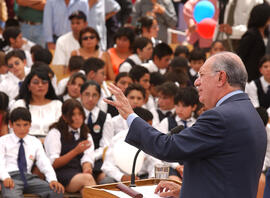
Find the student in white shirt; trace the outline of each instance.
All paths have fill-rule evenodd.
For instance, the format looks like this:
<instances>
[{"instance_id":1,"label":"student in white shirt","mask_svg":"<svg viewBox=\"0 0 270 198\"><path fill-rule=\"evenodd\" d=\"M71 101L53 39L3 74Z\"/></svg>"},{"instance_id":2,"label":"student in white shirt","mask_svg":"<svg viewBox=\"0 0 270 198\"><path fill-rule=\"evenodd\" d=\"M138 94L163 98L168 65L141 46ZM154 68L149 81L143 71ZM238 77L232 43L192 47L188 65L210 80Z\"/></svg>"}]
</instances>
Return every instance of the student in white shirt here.
<instances>
[{"instance_id":1,"label":"student in white shirt","mask_svg":"<svg viewBox=\"0 0 270 198\"><path fill-rule=\"evenodd\" d=\"M266 109L270 107L270 55L265 55L260 61L259 66L259 70L262 75L261 77L252 81L246 85L245 92L248 94L251 101L255 108L256 107L262 107L266 108Z\"/></svg>"},{"instance_id":2,"label":"student in white shirt","mask_svg":"<svg viewBox=\"0 0 270 198\"><path fill-rule=\"evenodd\" d=\"M173 54L173 52L171 48L168 44L164 43L159 43L161 44L156 45L153 51L153 58L152 60L147 63L141 65L145 67L149 70L150 73L159 71L161 74L165 74L167 70Z\"/></svg>"},{"instance_id":3,"label":"student in white shirt","mask_svg":"<svg viewBox=\"0 0 270 198\"><path fill-rule=\"evenodd\" d=\"M14 99L19 94L19 90L26 75L29 73L30 69L26 67L25 68L26 64L25 56L22 50L14 50L5 55L5 60L7 65L9 69L9 71L5 78L5 80L0 83L0 91L2 91L6 93L9 97L10 101Z\"/></svg>"},{"instance_id":4,"label":"student in white shirt","mask_svg":"<svg viewBox=\"0 0 270 198\"><path fill-rule=\"evenodd\" d=\"M188 87L184 88L179 88L176 95L174 99L175 107L175 115L173 115L163 119L160 123L157 128L165 133L169 133L173 128L179 125L181 125L185 128L190 127L196 122L196 118L195 120L194 115L196 109L199 102L199 97L196 89L192 87ZM170 178L180 180L181 177L182 179L182 166L177 163L170 163L171 168L170 169Z\"/></svg>"},{"instance_id":5,"label":"student in white shirt","mask_svg":"<svg viewBox=\"0 0 270 198\"><path fill-rule=\"evenodd\" d=\"M129 85L133 83L133 81L132 79L127 72L120 72L116 77L114 83L116 86L120 88L123 93L124 93L126 89ZM101 110L105 112L110 114L113 117L118 115L119 113L117 109L113 106L108 104L103 101L100 101L99 106ZM110 100L115 100L115 96L113 95L109 97L106 98Z\"/></svg>"},{"instance_id":6,"label":"student in white shirt","mask_svg":"<svg viewBox=\"0 0 270 198\"><path fill-rule=\"evenodd\" d=\"M103 165L102 164L102 169L106 175L107 177L101 182L104 183L130 181L131 177L131 175L125 172L126 171L120 168L123 167L123 164L119 164L119 160L116 160L117 156L115 155L123 155L120 153L116 153L115 151L115 147L116 147L120 144L126 144L124 141L128 132L128 129L126 129L121 131L116 135L114 136L111 143L106 152L105 159ZM141 170L139 170L136 179L144 179L154 177L154 168L155 164L161 163L159 162L161 161L153 157L142 152L141 154L143 154L144 158ZM150 124L152 124L152 121L153 117L150 111L140 107L133 108L135 113ZM130 158L125 160L132 161L134 157L134 156L130 156L128 157ZM131 171L132 167L130 167ZM126 153L125 151L122 152Z\"/></svg>"},{"instance_id":7,"label":"student in white shirt","mask_svg":"<svg viewBox=\"0 0 270 198\"><path fill-rule=\"evenodd\" d=\"M98 184L101 179L103 179L104 175L101 170L102 161L102 157L104 149L109 145L111 140L113 136L113 132L111 122L111 116L100 110L97 105L101 95L101 89L98 83L94 81L86 81L81 87L81 102L83 106L85 113L86 117L85 122L90 130L90 134L91 134L94 142L95 156L95 161L93 169L93 175Z\"/></svg>"},{"instance_id":8,"label":"student in white shirt","mask_svg":"<svg viewBox=\"0 0 270 198\"><path fill-rule=\"evenodd\" d=\"M130 71L129 74L132 79L134 83L137 83L141 85L145 90L146 95L145 100L144 108L149 109L151 109L155 107L155 103L152 97L148 97L150 96L150 73L145 67L141 66L135 66L137 67L133 67Z\"/></svg>"},{"instance_id":9,"label":"student in white shirt","mask_svg":"<svg viewBox=\"0 0 270 198\"><path fill-rule=\"evenodd\" d=\"M78 73L73 73L70 77L67 83L64 93L61 95L60 96L61 100L64 101L71 98L76 99L80 101L80 90L82 85L86 82L86 78L85 75L80 72L76 72Z\"/></svg>"},{"instance_id":10,"label":"student in white shirt","mask_svg":"<svg viewBox=\"0 0 270 198\"><path fill-rule=\"evenodd\" d=\"M128 100L132 108L138 107L142 107L144 103L145 99L145 89L139 84L132 84L128 86L124 93ZM115 135L121 131L129 128L126 121L120 114L112 118L112 127L113 135Z\"/></svg>"},{"instance_id":11,"label":"student in white shirt","mask_svg":"<svg viewBox=\"0 0 270 198\"><path fill-rule=\"evenodd\" d=\"M95 181L92 175L92 169L94 162L94 144L88 128L84 122L85 118L85 114L82 106L79 101L73 99L69 99L63 103L62 110L62 115L58 122L54 123L50 128L50 130L46 138L44 143L45 149L50 160L53 166L56 170L57 179L64 185L67 192L76 192L82 190L83 187L87 185L95 185Z\"/></svg>"},{"instance_id":12,"label":"student in white shirt","mask_svg":"<svg viewBox=\"0 0 270 198\"><path fill-rule=\"evenodd\" d=\"M157 94L158 106L157 110L156 108L154 108L150 110L153 115L153 127L158 126L163 119L168 117L174 114L175 110L175 106L174 99L177 92L178 88L173 82L166 82L156 88Z\"/></svg>"},{"instance_id":13,"label":"student in white shirt","mask_svg":"<svg viewBox=\"0 0 270 198\"><path fill-rule=\"evenodd\" d=\"M34 137L27 135L31 126L31 113L25 108L20 107L12 111L10 117L10 126L13 130L13 132L0 138L0 176L2 192L2 197L23 197L23 193L31 193L39 195L42 197L49 197L54 198L63 197L64 188L61 184L57 182L57 178L48 158L47 157L40 141ZM31 170L34 163L35 162L40 171L45 175L47 181L41 180L38 176L31 174Z\"/></svg>"},{"instance_id":14,"label":"student in white shirt","mask_svg":"<svg viewBox=\"0 0 270 198\"><path fill-rule=\"evenodd\" d=\"M17 107L24 107L28 108L31 113L32 117L32 123L31 128L29 134L42 137L46 136L50 125L55 122L59 119L61 115L61 111L62 103L56 95L53 87L51 83L48 71L45 71L43 67L34 67L31 71L27 76L22 84L16 102L10 107L13 109Z\"/></svg>"},{"instance_id":15,"label":"student in white shirt","mask_svg":"<svg viewBox=\"0 0 270 198\"><path fill-rule=\"evenodd\" d=\"M119 67L119 72L129 72L133 67L137 65L141 65L142 63L146 62L152 57L153 49L153 45L151 40L147 38L143 37L139 37L137 38L136 38L133 44L133 54L128 57Z\"/></svg>"}]
</instances>

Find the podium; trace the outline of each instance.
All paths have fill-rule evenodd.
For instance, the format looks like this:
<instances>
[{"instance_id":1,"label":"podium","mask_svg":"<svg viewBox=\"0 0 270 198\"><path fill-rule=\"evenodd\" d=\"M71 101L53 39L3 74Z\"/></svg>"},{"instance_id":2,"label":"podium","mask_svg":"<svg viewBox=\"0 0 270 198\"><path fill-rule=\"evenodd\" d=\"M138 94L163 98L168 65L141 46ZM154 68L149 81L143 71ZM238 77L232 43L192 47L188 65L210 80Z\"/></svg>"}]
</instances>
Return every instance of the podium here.
<instances>
[{"instance_id":1,"label":"podium","mask_svg":"<svg viewBox=\"0 0 270 198\"><path fill-rule=\"evenodd\" d=\"M113 183L111 184L97 185L93 186L89 186L85 187L82 191L82 194L83 198L118 198L118 196L116 196L110 193L103 190L103 189L110 190L118 191L120 190L116 187L117 183ZM141 180L136 180L135 182L136 186L149 186L156 185L162 180L158 179L145 179ZM181 185L181 183L177 181L168 179L165 181L171 181ZM120 182L122 183L128 186L129 186L130 182Z\"/></svg>"}]
</instances>

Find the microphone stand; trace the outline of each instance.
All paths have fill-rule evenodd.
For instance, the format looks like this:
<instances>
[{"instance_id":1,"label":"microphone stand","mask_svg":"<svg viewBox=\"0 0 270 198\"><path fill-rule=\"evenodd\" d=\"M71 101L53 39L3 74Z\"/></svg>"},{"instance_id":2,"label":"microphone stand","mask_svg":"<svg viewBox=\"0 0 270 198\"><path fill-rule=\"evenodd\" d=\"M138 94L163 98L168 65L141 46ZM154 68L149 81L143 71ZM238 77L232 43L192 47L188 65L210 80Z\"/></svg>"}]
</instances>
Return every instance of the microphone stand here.
<instances>
[{"instance_id":1,"label":"microphone stand","mask_svg":"<svg viewBox=\"0 0 270 198\"><path fill-rule=\"evenodd\" d=\"M131 180L129 187L136 187L135 180L135 169L137 158L141 150L140 148L136 153L134 157L132 169Z\"/></svg>"}]
</instances>

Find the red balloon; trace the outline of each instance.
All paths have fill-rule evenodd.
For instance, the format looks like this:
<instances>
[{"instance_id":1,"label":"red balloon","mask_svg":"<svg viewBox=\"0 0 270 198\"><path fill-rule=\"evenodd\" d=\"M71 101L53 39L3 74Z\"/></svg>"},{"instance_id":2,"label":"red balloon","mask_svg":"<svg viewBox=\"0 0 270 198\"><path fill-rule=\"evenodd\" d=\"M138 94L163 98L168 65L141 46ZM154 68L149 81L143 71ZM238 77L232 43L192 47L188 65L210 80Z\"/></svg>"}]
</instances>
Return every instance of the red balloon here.
<instances>
[{"instance_id":1,"label":"red balloon","mask_svg":"<svg viewBox=\"0 0 270 198\"><path fill-rule=\"evenodd\" d=\"M216 25L216 21L214 19L210 18L206 18L201 21L201 22L197 24L197 31L199 35L203 38L207 39L211 39L213 37Z\"/></svg>"}]
</instances>

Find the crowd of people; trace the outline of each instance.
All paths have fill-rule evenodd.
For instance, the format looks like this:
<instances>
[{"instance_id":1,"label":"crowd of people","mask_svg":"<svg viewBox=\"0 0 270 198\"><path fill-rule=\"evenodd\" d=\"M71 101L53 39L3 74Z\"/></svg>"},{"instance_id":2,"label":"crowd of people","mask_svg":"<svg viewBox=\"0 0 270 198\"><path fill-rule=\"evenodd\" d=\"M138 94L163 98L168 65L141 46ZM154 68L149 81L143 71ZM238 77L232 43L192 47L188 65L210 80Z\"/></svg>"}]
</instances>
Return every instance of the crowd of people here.
<instances>
[{"instance_id":1,"label":"crowd of people","mask_svg":"<svg viewBox=\"0 0 270 198\"><path fill-rule=\"evenodd\" d=\"M131 174L124 169L124 162L118 159L129 127L127 122L113 105L106 103L104 99L116 102L116 96L111 93L108 83L112 83L122 91L136 114L155 128L167 135L175 126L182 125L184 129L191 127L202 114L210 108L200 102L196 83L196 79L200 77L200 70L208 58L225 51L233 51L239 55L245 65L248 75L248 82L244 90L264 121L269 142L270 142L270 126L267 121L270 114L270 56L267 42L270 20L270 5L265 1L255 0L247 6L241 1L236 2L234 21L229 23L229 7L234 5L233 0L225 1L211 0L216 10L213 19L217 21L216 35L211 39L204 39L196 31L196 23L192 15L194 7L199 0L191 0L178 2L169 0L140 0L132 1L102 0L93 1L83 0L17 0L14 6L10 0L4 7L9 15L7 20L0 17L2 26L0 48L0 180L3 197L19 197L23 193L31 193L55 197L60 196L62 192L80 192L84 186L117 182L130 180ZM154 177L154 165L166 163L170 166L170 179L182 181L184 167L183 163L173 162L168 163L143 152L142 167L137 173L136 179L141 179ZM180 28L184 18L186 27L186 39L174 48L168 42L167 28ZM66 68L69 76L58 80L51 66ZM267 150L262 172L267 172L270 166L270 145ZM243 17L237 15L248 6ZM58 191L58 195L50 191L50 187ZM127 156L128 160L132 160L134 156ZM1 6L6 1L0 1ZM15 9L9 9L12 5Z\"/></svg>"}]
</instances>

